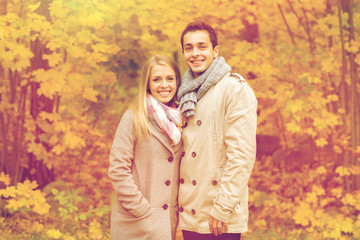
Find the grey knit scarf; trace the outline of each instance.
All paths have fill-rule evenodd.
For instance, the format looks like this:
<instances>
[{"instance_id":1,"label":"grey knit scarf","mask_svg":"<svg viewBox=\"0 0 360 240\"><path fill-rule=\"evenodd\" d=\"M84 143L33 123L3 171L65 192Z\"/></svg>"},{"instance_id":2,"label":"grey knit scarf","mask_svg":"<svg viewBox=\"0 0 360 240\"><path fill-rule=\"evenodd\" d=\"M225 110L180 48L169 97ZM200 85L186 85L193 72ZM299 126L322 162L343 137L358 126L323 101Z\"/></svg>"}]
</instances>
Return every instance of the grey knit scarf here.
<instances>
[{"instance_id":1,"label":"grey knit scarf","mask_svg":"<svg viewBox=\"0 0 360 240\"><path fill-rule=\"evenodd\" d=\"M195 79L191 70L192 69L187 70L183 77L182 83L178 91L178 99L180 99L180 105L181 111L187 118L195 114L195 108L196 104L206 92L229 72L231 71L231 67L228 65L223 57L216 57L213 61L209 68L205 72Z\"/></svg>"}]
</instances>

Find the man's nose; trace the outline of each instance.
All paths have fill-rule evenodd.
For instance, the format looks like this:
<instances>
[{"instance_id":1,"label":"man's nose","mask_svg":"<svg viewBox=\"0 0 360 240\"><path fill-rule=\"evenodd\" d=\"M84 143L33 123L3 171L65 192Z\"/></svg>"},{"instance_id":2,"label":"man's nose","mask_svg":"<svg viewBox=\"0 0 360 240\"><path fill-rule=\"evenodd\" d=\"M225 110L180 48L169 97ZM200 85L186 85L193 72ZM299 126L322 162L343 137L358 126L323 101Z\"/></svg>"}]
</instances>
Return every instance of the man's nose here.
<instances>
[{"instance_id":1,"label":"man's nose","mask_svg":"<svg viewBox=\"0 0 360 240\"><path fill-rule=\"evenodd\" d=\"M195 56L199 55L199 49L196 47L194 47L192 53L192 55L196 55Z\"/></svg>"}]
</instances>

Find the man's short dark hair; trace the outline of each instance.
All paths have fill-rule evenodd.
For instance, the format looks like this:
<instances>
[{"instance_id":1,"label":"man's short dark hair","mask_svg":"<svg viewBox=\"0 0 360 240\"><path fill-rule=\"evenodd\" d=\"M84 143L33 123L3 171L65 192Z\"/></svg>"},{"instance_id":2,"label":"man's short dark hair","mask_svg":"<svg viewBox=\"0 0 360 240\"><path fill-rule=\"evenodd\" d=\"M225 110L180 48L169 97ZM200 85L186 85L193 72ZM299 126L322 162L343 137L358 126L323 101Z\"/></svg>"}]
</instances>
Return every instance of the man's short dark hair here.
<instances>
[{"instance_id":1,"label":"man's short dark hair","mask_svg":"<svg viewBox=\"0 0 360 240\"><path fill-rule=\"evenodd\" d=\"M181 41L182 51L184 48L183 44L184 36L185 34L189 32L199 31L200 30L204 30L208 32L213 49L218 45L217 35L216 34L215 30L209 25L203 22L197 21L199 22L192 22L188 24L182 33L181 37Z\"/></svg>"}]
</instances>

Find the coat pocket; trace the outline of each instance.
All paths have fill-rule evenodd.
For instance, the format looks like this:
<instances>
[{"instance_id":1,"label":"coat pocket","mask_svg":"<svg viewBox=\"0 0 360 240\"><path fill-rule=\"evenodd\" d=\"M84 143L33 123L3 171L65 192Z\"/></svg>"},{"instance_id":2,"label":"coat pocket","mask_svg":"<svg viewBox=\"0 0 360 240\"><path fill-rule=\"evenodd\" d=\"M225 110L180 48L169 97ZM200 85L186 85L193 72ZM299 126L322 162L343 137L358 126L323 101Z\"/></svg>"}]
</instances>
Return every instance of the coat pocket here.
<instances>
[{"instance_id":1,"label":"coat pocket","mask_svg":"<svg viewBox=\"0 0 360 240\"><path fill-rule=\"evenodd\" d=\"M116 240L129 239L148 239L167 240L172 239L170 218L169 213L169 209L165 210L162 208L151 208L146 215L137 218L132 215L125 210L113 209L111 219L111 231L112 239Z\"/></svg>"},{"instance_id":2,"label":"coat pocket","mask_svg":"<svg viewBox=\"0 0 360 240\"><path fill-rule=\"evenodd\" d=\"M212 112L211 117L211 121L212 137L214 145L214 147L219 148L221 148L223 140L223 135L219 124L219 120L218 120L216 112Z\"/></svg>"},{"instance_id":3,"label":"coat pocket","mask_svg":"<svg viewBox=\"0 0 360 240\"><path fill-rule=\"evenodd\" d=\"M149 217L145 219L144 220L142 224L144 230L146 230L146 235L150 237L148 238L143 238L146 239L156 239L163 240L161 239L167 240L172 239L171 228L169 209L165 210L162 208L152 208L150 217Z\"/></svg>"}]
</instances>

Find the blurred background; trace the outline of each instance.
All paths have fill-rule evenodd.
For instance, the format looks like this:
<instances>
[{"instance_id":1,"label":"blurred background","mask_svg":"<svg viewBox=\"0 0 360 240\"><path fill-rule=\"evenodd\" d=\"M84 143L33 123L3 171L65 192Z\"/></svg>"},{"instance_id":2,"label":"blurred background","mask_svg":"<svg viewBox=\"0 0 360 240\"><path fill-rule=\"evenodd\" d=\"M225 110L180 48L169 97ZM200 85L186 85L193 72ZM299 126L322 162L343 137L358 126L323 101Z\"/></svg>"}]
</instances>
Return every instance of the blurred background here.
<instances>
[{"instance_id":1,"label":"blurred background","mask_svg":"<svg viewBox=\"0 0 360 240\"><path fill-rule=\"evenodd\" d=\"M160 0L0 0L0 239L110 239L109 219L113 194L111 184L107 176L108 156L115 131L123 113L136 95L139 72L145 60L158 53L172 56L180 66L182 73L187 70L181 52L180 35L189 21L201 20L213 26L219 37L220 52L236 72L242 74L254 90L259 102L258 112L257 159L250 182L250 214L249 231L243 235L243 239L360 239L360 112L359 84L360 46L360 3L356 0L214 0L208 1Z\"/></svg>"}]
</instances>

